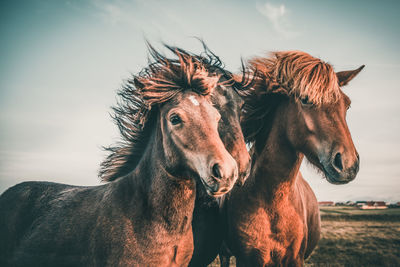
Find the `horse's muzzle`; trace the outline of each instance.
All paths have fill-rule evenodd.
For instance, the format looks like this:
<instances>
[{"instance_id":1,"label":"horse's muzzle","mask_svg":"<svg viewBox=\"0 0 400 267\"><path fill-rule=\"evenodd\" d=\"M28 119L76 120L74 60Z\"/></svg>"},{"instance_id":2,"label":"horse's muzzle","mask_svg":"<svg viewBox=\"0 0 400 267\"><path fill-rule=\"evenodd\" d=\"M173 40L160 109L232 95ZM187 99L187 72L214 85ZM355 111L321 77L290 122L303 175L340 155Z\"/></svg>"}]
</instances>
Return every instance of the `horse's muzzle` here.
<instances>
[{"instance_id":1,"label":"horse's muzzle","mask_svg":"<svg viewBox=\"0 0 400 267\"><path fill-rule=\"evenodd\" d=\"M322 160L321 165L322 163L324 173L328 181L333 184L344 184L348 183L353 180L354 180L359 170L360 158L357 152L356 159L350 167L346 167L341 153L336 153L329 161L323 162Z\"/></svg>"}]
</instances>

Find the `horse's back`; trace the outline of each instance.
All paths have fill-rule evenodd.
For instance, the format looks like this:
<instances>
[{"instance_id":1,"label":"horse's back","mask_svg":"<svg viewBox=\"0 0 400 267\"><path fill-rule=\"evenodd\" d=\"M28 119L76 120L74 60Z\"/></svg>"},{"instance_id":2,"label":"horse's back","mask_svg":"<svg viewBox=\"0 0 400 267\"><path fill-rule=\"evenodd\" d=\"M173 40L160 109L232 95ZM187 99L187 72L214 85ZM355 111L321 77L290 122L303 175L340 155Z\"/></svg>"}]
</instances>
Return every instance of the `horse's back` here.
<instances>
[{"instance_id":1,"label":"horse's back","mask_svg":"<svg viewBox=\"0 0 400 267\"><path fill-rule=\"evenodd\" d=\"M19 224L25 224L40 215L40 211L45 208L44 204L50 200L55 194L72 186L62 184L47 182L24 182L7 189L0 197L0 214L2 215L1 226L9 225L17 228L22 226Z\"/></svg>"},{"instance_id":2,"label":"horse's back","mask_svg":"<svg viewBox=\"0 0 400 267\"><path fill-rule=\"evenodd\" d=\"M5 191L0 197L0 237L0 266L7 266L7 261L13 265L21 265L13 260L23 261L23 256L18 253L28 251L23 249L27 244L31 245L28 250L34 250L41 246L33 241L30 242L33 236L48 238L52 234L48 231L37 234L34 230L45 225L51 211L56 204L57 198L62 193L78 187L62 184L47 182L23 182L12 187ZM62 218L57 218L57 216L53 216L52 220L62 220Z\"/></svg>"},{"instance_id":3,"label":"horse's back","mask_svg":"<svg viewBox=\"0 0 400 267\"><path fill-rule=\"evenodd\" d=\"M307 239L307 245L304 258L306 259L311 253L316 246L320 238L320 217L318 203L315 195L309 184L307 182L299 171L297 182L298 189L306 212L306 218L308 234Z\"/></svg>"},{"instance_id":4,"label":"horse's back","mask_svg":"<svg viewBox=\"0 0 400 267\"><path fill-rule=\"evenodd\" d=\"M40 216L40 209L37 207L40 206L41 198L51 193L50 191L61 190L61 186L56 186L57 184L45 182L23 182L12 187L6 190L0 197L0 265L5 267L6 260L12 256L10 255L26 232L38 216Z\"/></svg>"}]
</instances>

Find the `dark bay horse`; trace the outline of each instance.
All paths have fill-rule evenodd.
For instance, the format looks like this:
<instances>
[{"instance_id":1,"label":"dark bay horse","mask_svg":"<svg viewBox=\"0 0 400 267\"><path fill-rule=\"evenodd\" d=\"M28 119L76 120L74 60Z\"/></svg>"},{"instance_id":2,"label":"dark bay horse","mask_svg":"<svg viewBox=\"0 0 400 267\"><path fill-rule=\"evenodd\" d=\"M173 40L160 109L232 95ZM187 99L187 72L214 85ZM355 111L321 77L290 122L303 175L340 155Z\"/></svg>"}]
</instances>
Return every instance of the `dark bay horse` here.
<instances>
[{"instance_id":1,"label":"dark bay horse","mask_svg":"<svg viewBox=\"0 0 400 267\"><path fill-rule=\"evenodd\" d=\"M127 82L120 92L121 100L119 106L115 108L115 118L122 134L123 140L119 145L110 148L111 153L102 166L101 172L104 178L116 173L121 174L114 181L100 186L84 187L45 182L25 182L10 188L0 196L0 266L188 266L193 250L192 217L196 192L196 180L204 186L206 192L213 196L221 196L232 188L238 177L238 165L226 149L218 131L218 121L225 120L210 100L213 90L220 85L219 76L209 72L204 64L196 58L189 56L177 49L173 51L177 59L170 60L149 47L153 61L146 69ZM137 166L131 171L120 167L125 165L128 160Z\"/></svg>"},{"instance_id":2,"label":"dark bay horse","mask_svg":"<svg viewBox=\"0 0 400 267\"><path fill-rule=\"evenodd\" d=\"M317 201L312 190L299 171L304 156L323 173L328 181L333 184L344 184L354 180L359 168L359 156L354 146L345 118L347 110L350 106L350 100L340 88L345 85L360 72L364 65L355 70L335 73L332 66L303 52L302 51L274 52L270 58L257 58L249 61L250 75L254 80L254 86L247 91L243 111L242 129L246 140L252 144L252 168L250 176L243 187L235 187L226 197L222 211L226 220L226 245L237 259L237 266L301 266L317 244L320 234L320 219Z\"/></svg>"},{"instance_id":3,"label":"dark bay horse","mask_svg":"<svg viewBox=\"0 0 400 267\"><path fill-rule=\"evenodd\" d=\"M205 46L208 61L214 62L212 69L217 75L221 75L221 80L226 82L215 88L211 98L214 105L221 114L224 119L220 121L218 130L225 146L228 151L238 163L239 173L238 184L242 186L250 172L250 158L245 143L239 120L243 103L243 99L239 96L238 91L244 90L249 83L246 78L240 81L235 81L233 74L225 70L220 59ZM219 201L205 192L204 187L197 187L195 205L192 224L194 239L194 251L189 266L193 267L197 266L201 267L209 265L219 253L223 238L222 232L220 228Z\"/></svg>"}]
</instances>

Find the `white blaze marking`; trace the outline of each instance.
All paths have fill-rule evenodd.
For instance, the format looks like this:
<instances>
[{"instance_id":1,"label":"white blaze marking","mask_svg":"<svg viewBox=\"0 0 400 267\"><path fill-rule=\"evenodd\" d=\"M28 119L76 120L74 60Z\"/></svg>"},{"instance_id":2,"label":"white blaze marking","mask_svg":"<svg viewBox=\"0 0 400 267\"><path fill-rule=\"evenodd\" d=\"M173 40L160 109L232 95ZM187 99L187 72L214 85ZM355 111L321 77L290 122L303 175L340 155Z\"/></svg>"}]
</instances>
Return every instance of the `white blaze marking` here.
<instances>
[{"instance_id":1,"label":"white blaze marking","mask_svg":"<svg viewBox=\"0 0 400 267\"><path fill-rule=\"evenodd\" d=\"M189 98L191 101L195 106L199 106L199 103L195 97L196 96L191 95L190 97L189 95Z\"/></svg>"}]
</instances>

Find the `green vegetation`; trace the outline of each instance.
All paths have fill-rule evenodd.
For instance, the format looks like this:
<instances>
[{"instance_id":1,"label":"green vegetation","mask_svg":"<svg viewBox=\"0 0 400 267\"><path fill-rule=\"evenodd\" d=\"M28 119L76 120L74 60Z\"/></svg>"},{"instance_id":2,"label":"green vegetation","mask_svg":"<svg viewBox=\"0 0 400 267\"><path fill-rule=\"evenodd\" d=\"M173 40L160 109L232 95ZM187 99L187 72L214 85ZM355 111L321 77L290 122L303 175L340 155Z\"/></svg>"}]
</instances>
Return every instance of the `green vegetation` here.
<instances>
[{"instance_id":1,"label":"green vegetation","mask_svg":"<svg viewBox=\"0 0 400 267\"><path fill-rule=\"evenodd\" d=\"M360 210L354 207L340 206L338 207L321 207L322 231L321 239L317 247L306 262L306 266L327 266L331 267L342 266L400 266L400 208L380 210ZM219 262L217 258L211 266L219 266ZM234 266L234 259L231 259L231 266Z\"/></svg>"}]
</instances>

